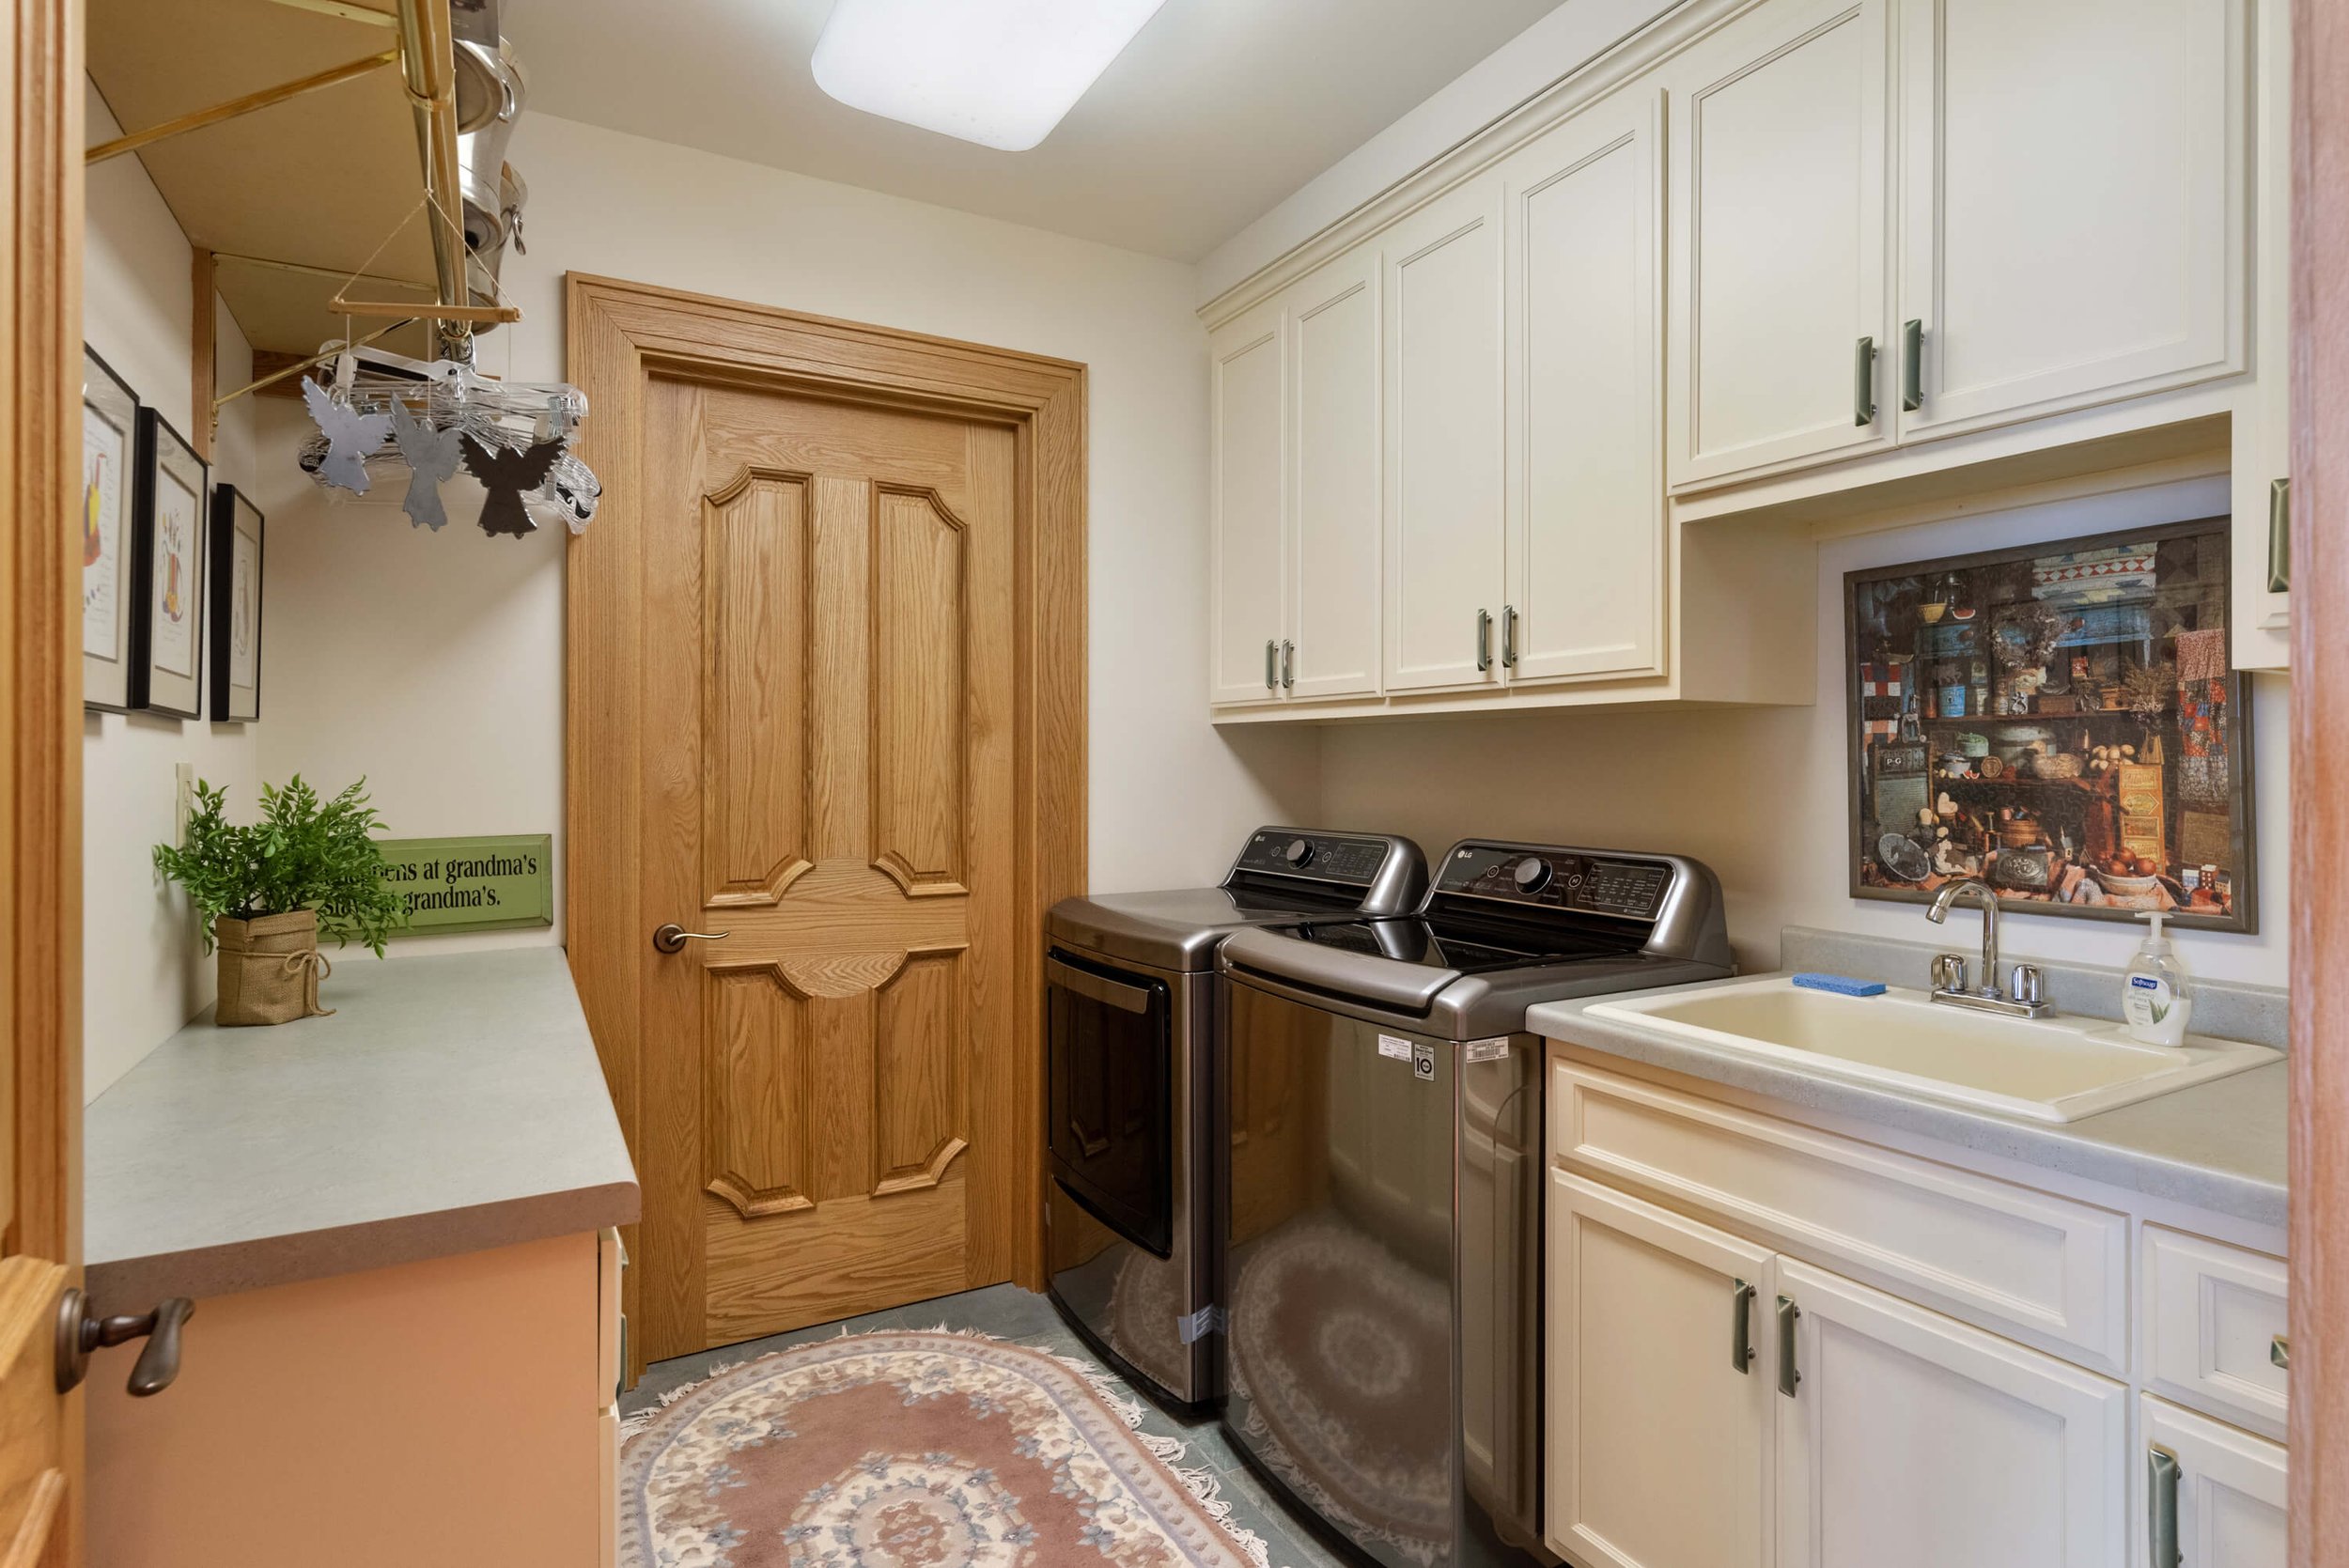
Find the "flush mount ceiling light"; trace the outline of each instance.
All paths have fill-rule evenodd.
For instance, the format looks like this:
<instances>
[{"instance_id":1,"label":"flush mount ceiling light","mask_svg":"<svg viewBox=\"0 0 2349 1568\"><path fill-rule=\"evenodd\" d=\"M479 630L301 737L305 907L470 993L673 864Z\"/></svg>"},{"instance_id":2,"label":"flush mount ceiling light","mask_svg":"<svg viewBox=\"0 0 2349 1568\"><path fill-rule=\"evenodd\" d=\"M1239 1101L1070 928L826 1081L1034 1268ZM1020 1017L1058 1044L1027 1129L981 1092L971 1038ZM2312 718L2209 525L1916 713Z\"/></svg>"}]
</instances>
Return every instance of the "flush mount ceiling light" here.
<instances>
[{"instance_id":1,"label":"flush mount ceiling light","mask_svg":"<svg viewBox=\"0 0 2349 1568\"><path fill-rule=\"evenodd\" d=\"M1005 151L1023 151L1039 145L1155 13L1165 0L838 0L813 54L815 81L830 97L857 109Z\"/></svg>"}]
</instances>

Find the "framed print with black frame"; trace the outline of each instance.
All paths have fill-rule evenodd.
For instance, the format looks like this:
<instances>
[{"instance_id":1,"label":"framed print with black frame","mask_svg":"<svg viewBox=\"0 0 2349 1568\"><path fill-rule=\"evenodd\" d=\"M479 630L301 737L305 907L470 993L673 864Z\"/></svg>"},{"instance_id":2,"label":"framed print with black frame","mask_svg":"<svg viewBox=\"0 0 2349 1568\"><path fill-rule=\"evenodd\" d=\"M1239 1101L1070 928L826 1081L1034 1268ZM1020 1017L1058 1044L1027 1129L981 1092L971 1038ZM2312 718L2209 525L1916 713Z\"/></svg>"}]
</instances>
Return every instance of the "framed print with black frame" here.
<instances>
[{"instance_id":1,"label":"framed print with black frame","mask_svg":"<svg viewBox=\"0 0 2349 1568\"><path fill-rule=\"evenodd\" d=\"M209 466L152 408L141 410L136 496L134 500L136 643L131 706L181 718L201 718L204 711L204 683Z\"/></svg>"},{"instance_id":2,"label":"framed print with black frame","mask_svg":"<svg viewBox=\"0 0 2349 1568\"><path fill-rule=\"evenodd\" d=\"M1851 572L1845 579L1852 893L1859 898L1924 902L1962 878L1984 881L2007 909L2080 919L2129 921L2158 909L2181 926L2255 933L2258 926L2249 682L2232 665L2230 519L2220 517Z\"/></svg>"},{"instance_id":3,"label":"framed print with black frame","mask_svg":"<svg viewBox=\"0 0 2349 1568\"><path fill-rule=\"evenodd\" d=\"M88 709L120 712L130 707L136 653L132 531L134 480L141 407L135 393L86 344L83 380L82 474L74 526L80 540L84 706Z\"/></svg>"},{"instance_id":4,"label":"framed print with black frame","mask_svg":"<svg viewBox=\"0 0 2349 1568\"><path fill-rule=\"evenodd\" d=\"M258 719L264 560L263 551L264 516L236 487L223 483L213 489L210 557L210 715L214 722L249 722Z\"/></svg>"}]
</instances>

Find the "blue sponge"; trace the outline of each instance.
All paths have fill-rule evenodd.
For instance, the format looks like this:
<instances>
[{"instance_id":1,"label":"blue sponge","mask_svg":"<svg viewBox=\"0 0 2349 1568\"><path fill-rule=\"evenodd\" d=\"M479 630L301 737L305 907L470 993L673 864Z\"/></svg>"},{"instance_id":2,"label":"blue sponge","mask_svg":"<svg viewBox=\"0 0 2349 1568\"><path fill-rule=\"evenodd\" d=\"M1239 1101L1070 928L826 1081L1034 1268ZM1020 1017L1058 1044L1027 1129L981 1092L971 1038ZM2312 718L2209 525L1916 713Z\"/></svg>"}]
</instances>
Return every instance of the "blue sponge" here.
<instances>
[{"instance_id":1,"label":"blue sponge","mask_svg":"<svg viewBox=\"0 0 2349 1568\"><path fill-rule=\"evenodd\" d=\"M1870 997L1883 994L1887 988L1884 984L1831 974L1813 972L1803 972L1793 975L1793 984L1797 986L1823 990L1838 994L1856 997Z\"/></svg>"}]
</instances>

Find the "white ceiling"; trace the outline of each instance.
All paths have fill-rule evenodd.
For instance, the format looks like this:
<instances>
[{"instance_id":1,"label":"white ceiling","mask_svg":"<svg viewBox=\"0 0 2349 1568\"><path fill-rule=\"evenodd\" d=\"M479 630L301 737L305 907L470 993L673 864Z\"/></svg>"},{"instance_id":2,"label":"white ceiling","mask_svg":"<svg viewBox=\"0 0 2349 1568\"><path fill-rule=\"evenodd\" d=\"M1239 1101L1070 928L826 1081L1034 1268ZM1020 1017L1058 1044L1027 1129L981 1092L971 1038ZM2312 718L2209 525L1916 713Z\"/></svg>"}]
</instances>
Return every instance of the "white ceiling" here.
<instances>
[{"instance_id":1,"label":"white ceiling","mask_svg":"<svg viewBox=\"0 0 2349 1568\"><path fill-rule=\"evenodd\" d=\"M829 100L815 85L807 63L832 0L506 0L504 28L529 73L532 110L1183 260L1196 259L1559 4L1559 0L1171 0L1039 148L1003 153L863 114Z\"/></svg>"}]
</instances>

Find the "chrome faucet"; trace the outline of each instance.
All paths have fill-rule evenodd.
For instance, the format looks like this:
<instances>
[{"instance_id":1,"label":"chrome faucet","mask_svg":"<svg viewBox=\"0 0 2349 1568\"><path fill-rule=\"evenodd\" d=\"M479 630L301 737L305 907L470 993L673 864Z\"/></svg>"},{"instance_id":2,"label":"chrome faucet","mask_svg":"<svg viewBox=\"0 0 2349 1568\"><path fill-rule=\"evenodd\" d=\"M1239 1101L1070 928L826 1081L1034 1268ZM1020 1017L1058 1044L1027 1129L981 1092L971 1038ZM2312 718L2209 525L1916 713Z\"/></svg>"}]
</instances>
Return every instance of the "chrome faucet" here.
<instances>
[{"instance_id":1,"label":"chrome faucet","mask_svg":"<svg viewBox=\"0 0 2349 1568\"><path fill-rule=\"evenodd\" d=\"M1958 954L1941 953L1933 960L1931 1001L2015 1017L2039 1017L2053 1010L2041 999L2041 973L2034 966L2017 963L2012 975L2012 993L1999 986L1999 899L1994 890L1979 878L1964 878L1942 886L1926 915L1936 924L1945 922L1950 908L1968 898L1979 906L1983 915L1982 986L1968 987L1966 959Z\"/></svg>"}]
</instances>

